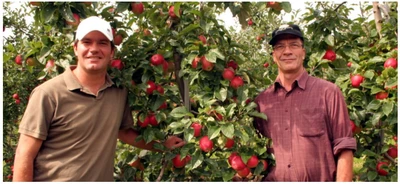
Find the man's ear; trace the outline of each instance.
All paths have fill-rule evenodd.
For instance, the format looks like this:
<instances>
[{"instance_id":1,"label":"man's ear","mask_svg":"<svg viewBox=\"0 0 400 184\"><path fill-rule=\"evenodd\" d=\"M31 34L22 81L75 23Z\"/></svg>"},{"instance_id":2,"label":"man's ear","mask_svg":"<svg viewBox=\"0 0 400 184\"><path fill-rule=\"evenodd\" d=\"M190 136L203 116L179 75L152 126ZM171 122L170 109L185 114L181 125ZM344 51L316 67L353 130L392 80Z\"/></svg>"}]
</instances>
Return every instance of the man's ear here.
<instances>
[{"instance_id":1,"label":"man's ear","mask_svg":"<svg viewBox=\"0 0 400 184\"><path fill-rule=\"evenodd\" d=\"M73 48L75 56L78 56L77 51L77 43L79 41L74 42Z\"/></svg>"}]
</instances>

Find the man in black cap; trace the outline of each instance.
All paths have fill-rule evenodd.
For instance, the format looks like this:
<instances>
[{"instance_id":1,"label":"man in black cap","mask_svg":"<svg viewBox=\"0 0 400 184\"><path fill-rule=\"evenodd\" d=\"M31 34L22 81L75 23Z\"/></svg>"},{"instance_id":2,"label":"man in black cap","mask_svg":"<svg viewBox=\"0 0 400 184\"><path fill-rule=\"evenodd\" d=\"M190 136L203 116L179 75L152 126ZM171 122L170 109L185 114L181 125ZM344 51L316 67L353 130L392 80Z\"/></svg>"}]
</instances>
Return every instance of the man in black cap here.
<instances>
[{"instance_id":1,"label":"man in black cap","mask_svg":"<svg viewBox=\"0 0 400 184\"><path fill-rule=\"evenodd\" d=\"M303 65L306 53L304 46L304 37L298 25L283 25L273 31L269 44L273 46L273 59L278 67L278 75L276 81L268 88L257 96L255 100L259 111L267 115L268 121L255 117L254 126L262 135L271 139L272 144L268 150L275 155L276 165L270 169L269 173L263 180L268 181L352 181L353 153L356 149L356 141L352 136L351 126L346 104L340 89L333 83L315 77L309 76Z\"/></svg>"}]
</instances>

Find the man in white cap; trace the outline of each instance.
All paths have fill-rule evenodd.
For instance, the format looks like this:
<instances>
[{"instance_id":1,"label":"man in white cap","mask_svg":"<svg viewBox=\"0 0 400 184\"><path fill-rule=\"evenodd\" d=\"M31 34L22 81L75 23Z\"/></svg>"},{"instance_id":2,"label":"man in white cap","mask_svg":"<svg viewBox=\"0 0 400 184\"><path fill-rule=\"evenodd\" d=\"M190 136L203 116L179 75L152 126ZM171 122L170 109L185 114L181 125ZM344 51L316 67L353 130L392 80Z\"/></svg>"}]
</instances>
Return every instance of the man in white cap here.
<instances>
[{"instance_id":1,"label":"man in white cap","mask_svg":"<svg viewBox=\"0 0 400 184\"><path fill-rule=\"evenodd\" d=\"M107 68L114 54L113 37L110 24L101 18L95 17L89 17L81 22L77 29L74 46L74 52L78 60L77 65L66 68L64 73L42 84L34 89L31 94L30 99L20 125L19 130L20 136L15 158L13 181L113 181L114 160L117 138L124 142L140 148L156 151L153 147L155 141L147 144L143 141L135 141L139 133L131 128L133 121L132 115L127 100L127 89L116 87L107 73ZM172 149L183 146L186 142L175 136L170 136L164 143L165 148Z\"/></svg>"}]
</instances>

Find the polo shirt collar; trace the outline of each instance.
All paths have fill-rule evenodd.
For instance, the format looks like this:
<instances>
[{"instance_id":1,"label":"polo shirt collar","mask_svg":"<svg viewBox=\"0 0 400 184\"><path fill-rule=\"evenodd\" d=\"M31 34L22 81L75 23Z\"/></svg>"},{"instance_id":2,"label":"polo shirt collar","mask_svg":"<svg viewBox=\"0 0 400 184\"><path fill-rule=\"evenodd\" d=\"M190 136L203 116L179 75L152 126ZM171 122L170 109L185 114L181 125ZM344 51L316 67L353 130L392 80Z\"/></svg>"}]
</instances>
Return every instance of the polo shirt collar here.
<instances>
[{"instance_id":1,"label":"polo shirt collar","mask_svg":"<svg viewBox=\"0 0 400 184\"><path fill-rule=\"evenodd\" d=\"M64 80L66 84L68 90L72 91L78 89L82 89L83 87L79 81L73 73L72 70L76 68L78 66L74 65L73 66L67 67L64 73ZM114 83L111 79L111 78L107 73L106 78L105 85L106 87L110 87L115 84Z\"/></svg>"},{"instance_id":2,"label":"polo shirt collar","mask_svg":"<svg viewBox=\"0 0 400 184\"><path fill-rule=\"evenodd\" d=\"M300 89L304 90L306 89L306 85L307 81L310 76L309 76L307 71L305 69L304 72L299 76L295 79L295 83L297 83L297 85ZM284 87L281 85L281 81L279 77L278 76L274 83L273 87L273 91L276 91L278 87Z\"/></svg>"}]
</instances>

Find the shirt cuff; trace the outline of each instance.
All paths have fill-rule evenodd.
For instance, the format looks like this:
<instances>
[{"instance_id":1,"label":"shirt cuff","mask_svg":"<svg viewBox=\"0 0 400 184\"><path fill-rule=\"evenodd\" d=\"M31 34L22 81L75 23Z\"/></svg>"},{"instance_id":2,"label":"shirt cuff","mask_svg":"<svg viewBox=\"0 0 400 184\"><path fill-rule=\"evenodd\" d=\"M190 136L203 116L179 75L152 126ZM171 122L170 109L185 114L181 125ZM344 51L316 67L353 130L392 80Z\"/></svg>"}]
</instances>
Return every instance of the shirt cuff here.
<instances>
[{"instance_id":1,"label":"shirt cuff","mask_svg":"<svg viewBox=\"0 0 400 184\"><path fill-rule=\"evenodd\" d=\"M351 150L356 151L357 147L356 139L353 137L344 137L336 139L333 142L333 152L335 156L338 156L342 150Z\"/></svg>"}]
</instances>

